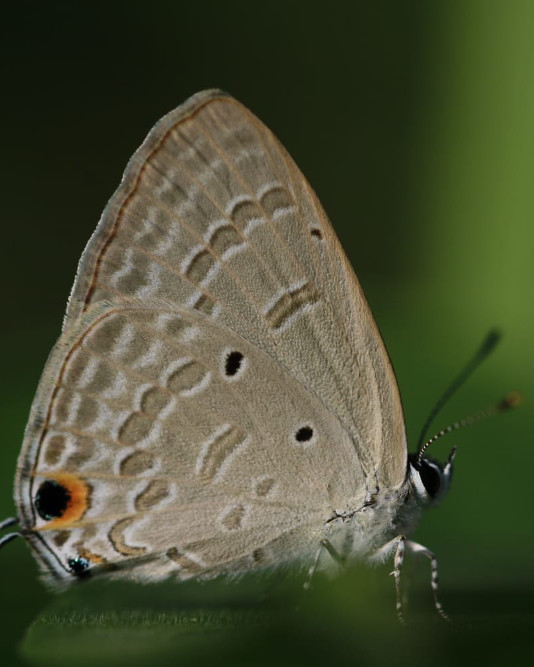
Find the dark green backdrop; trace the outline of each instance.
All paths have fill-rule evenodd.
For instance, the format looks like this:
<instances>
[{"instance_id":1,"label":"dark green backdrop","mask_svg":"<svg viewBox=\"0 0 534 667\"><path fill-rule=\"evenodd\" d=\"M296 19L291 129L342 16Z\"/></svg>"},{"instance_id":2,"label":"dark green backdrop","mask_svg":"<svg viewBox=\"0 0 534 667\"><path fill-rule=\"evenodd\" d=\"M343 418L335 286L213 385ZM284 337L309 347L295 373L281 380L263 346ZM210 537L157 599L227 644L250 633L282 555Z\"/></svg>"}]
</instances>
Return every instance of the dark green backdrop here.
<instances>
[{"instance_id":1,"label":"dark green backdrop","mask_svg":"<svg viewBox=\"0 0 534 667\"><path fill-rule=\"evenodd\" d=\"M329 584L320 580L308 599L300 600L299 586L258 603L245 585L219 590L83 587L74 595L50 596L38 582L34 561L21 540L1 552L1 642L6 656L39 664L78 664L111 655L158 662L167 656L178 664L254 664L301 663L379 664L383 661L440 664L476 657L490 663L526 664L533 587L533 414L534 86L534 4L528 0L427 2L175 2L17 3L17 9L3 10L0 47L2 200L0 260L2 371L1 380L0 515L13 514L12 477L26 419L41 368L57 335L78 258L130 156L156 119L199 89L217 86L232 92L266 122L288 148L319 195L356 270L386 342L397 373L412 443L433 402L492 325L500 325L506 334L497 352L444 410L435 428L482 408L515 387L526 395L522 409L451 436L440 452L459 444L453 490L440 510L426 514L416 537L439 554L443 600L457 620L452 632L435 623L428 590L428 564L414 568L414 625L402 634L395 625L392 586L387 567L375 572L360 567Z\"/></svg>"}]
</instances>

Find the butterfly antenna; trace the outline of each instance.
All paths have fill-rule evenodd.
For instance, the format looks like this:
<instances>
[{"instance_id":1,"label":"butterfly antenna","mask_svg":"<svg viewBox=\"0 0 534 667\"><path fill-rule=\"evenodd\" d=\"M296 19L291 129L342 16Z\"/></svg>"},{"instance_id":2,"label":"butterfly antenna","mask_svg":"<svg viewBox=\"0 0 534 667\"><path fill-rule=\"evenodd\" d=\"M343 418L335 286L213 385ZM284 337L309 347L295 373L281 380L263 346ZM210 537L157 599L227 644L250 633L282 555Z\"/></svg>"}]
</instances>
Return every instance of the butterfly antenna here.
<instances>
[{"instance_id":1,"label":"butterfly antenna","mask_svg":"<svg viewBox=\"0 0 534 667\"><path fill-rule=\"evenodd\" d=\"M14 533L9 533L1 538L0 539L0 548L1 548L11 541L17 537L22 537L22 533L18 532L12 532ZM18 523L18 519L15 517L11 517L0 522L0 530L4 530L5 528L9 527Z\"/></svg>"},{"instance_id":2,"label":"butterfly antenna","mask_svg":"<svg viewBox=\"0 0 534 667\"><path fill-rule=\"evenodd\" d=\"M426 420L422 428L417 444L418 461L420 458L420 452L431 424L443 407L458 389L468 378L474 371L489 355L494 349L502 336L501 331L494 329L488 333L481 346L442 395L433 408ZM425 450L428 444L424 444Z\"/></svg>"},{"instance_id":3,"label":"butterfly antenna","mask_svg":"<svg viewBox=\"0 0 534 667\"><path fill-rule=\"evenodd\" d=\"M430 445L445 435L461 428L471 425L491 416L502 413L519 405L522 399L521 395L518 391L513 391L500 401L487 409L480 411L466 418L462 419L443 429L426 441L422 447L418 450L416 462L416 467L420 467L423 455ZM449 458L450 462L454 456L455 448L454 448Z\"/></svg>"}]
</instances>

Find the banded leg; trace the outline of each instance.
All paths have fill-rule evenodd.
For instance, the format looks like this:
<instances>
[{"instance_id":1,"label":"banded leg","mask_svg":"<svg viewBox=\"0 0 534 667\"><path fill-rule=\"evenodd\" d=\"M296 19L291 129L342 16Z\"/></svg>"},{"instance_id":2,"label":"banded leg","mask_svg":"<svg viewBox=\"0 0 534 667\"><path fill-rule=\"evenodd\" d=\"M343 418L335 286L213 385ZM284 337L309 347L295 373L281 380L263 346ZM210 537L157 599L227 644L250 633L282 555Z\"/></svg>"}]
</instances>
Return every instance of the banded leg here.
<instances>
[{"instance_id":1,"label":"banded leg","mask_svg":"<svg viewBox=\"0 0 534 667\"><path fill-rule=\"evenodd\" d=\"M9 533L0 538L0 548L1 548L11 541L17 537L21 537L23 535L19 532L12 532L14 533ZM10 517L0 522L0 531L6 528L18 523L18 519L15 517Z\"/></svg>"},{"instance_id":2,"label":"banded leg","mask_svg":"<svg viewBox=\"0 0 534 667\"><path fill-rule=\"evenodd\" d=\"M14 517L10 517L6 519L1 521L0 522L0 531L4 529L13 525L16 525L18 522L18 518Z\"/></svg>"},{"instance_id":3,"label":"banded leg","mask_svg":"<svg viewBox=\"0 0 534 667\"><path fill-rule=\"evenodd\" d=\"M0 538L0 548L2 548L3 547L14 539L18 537L22 537L22 534L18 532L12 532L14 533L9 533Z\"/></svg>"},{"instance_id":4,"label":"banded leg","mask_svg":"<svg viewBox=\"0 0 534 667\"><path fill-rule=\"evenodd\" d=\"M313 562L309 569L304 585L304 589L307 590L311 587L311 581L317 570L323 550L326 550L335 562L340 566L344 566L346 561L344 557L339 554L328 539L323 538L317 551Z\"/></svg>"},{"instance_id":5,"label":"banded leg","mask_svg":"<svg viewBox=\"0 0 534 667\"><path fill-rule=\"evenodd\" d=\"M406 544L406 540L405 536L399 536L394 558L394 569L392 573L395 579L396 599L396 610L399 622L404 625L406 624L403 612L403 601L401 587L401 573L404 559Z\"/></svg>"},{"instance_id":6,"label":"banded leg","mask_svg":"<svg viewBox=\"0 0 534 667\"><path fill-rule=\"evenodd\" d=\"M437 560L435 554L420 544L408 540L407 546L411 552L415 554L419 553L425 556L430 560L431 566L431 584L435 607L437 611L443 619L450 622L450 619L445 612L438 596L438 583L439 581Z\"/></svg>"},{"instance_id":7,"label":"banded leg","mask_svg":"<svg viewBox=\"0 0 534 667\"><path fill-rule=\"evenodd\" d=\"M405 625L405 620L403 610L403 601L401 587L401 573L404 560L405 550L407 541L405 536L399 535L379 549L375 556L379 558L386 558L395 548L394 561L394 570L390 573L395 579L396 601L396 611L400 623Z\"/></svg>"}]
</instances>

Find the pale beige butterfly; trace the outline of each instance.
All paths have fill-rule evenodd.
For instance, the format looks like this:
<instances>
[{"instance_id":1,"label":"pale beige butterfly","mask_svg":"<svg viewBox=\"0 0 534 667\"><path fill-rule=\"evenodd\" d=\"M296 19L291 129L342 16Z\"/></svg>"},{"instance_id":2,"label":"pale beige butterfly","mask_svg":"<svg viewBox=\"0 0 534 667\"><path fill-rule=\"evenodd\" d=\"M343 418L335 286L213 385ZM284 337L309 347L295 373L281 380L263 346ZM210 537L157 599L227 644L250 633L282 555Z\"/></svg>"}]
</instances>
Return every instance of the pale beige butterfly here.
<instances>
[{"instance_id":1,"label":"pale beige butterfly","mask_svg":"<svg viewBox=\"0 0 534 667\"><path fill-rule=\"evenodd\" d=\"M197 94L159 121L131 160L80 261L61 335L48 360L33 405L16 474L17 519L4 521L2 528L18 521L49 582L68 582L87 574L155 581L171 576L182 580L269 568L296 561L310 567L353 558L383 559L394 552L397 589L405 546L431 558L435 595L438 573L434 554L404 538L414 527L422 505L439 500L448 487L452 458L442 467L421 457L409 461L401 403L391 363L357 280L317 198L290 157L269 130L241 104L223 92L210 90Z\"/></svg>"}]
</instances>

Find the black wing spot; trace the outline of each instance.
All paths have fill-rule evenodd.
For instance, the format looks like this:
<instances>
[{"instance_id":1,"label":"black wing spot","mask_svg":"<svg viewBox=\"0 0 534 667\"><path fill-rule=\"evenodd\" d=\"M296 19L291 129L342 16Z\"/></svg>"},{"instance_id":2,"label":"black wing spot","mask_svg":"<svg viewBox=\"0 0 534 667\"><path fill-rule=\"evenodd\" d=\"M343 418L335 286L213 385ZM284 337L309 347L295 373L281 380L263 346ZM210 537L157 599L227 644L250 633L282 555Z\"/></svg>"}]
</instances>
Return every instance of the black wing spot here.
<instances>
[{"instance_id":1,"label":"black wing spot","mask_svg":"<svg viewBox=\"0 0 534 667\"><path fill-rule=\"evenodd\" d=\"M235 376L239 371L241 367L244 356L241 352L237 351L232 351L227 354L225 362L225 374L228 376Z\"/></svg>"},{"instance_id":2,"label":"black wing spot","mask_svg":"<svg viewBox=\"0 0 534 667\"><path fill-rule=\"evenodd\" d=\"M295 439L299 442L307 442L312 438L314 433L313 429L309 426L304 426L299 428L295 434Z\"/></svg>"},{"instance_id":3,"label":"black wing spot","mask_svg":"<svg viewBox=\"0 0 534 667\"><path fill-rule=\"evenodd\" d=\"M47 480L40 485L35 498L35 506L39 515L45 520L51 520L62 516L67 508L71 495L68 489L55 481Z\"/></svg>"},{"instance_id":4,"label":"black wing spot","mask_svg":"<svg viewBox=\"0 0 534 667\"><path fill-rule=\"evenodd\" d=\"M323 236L321 230L317 228L313 228L310 230L310 234L315 237L319 240L322 240Z\"/></svg>"}]
</instances>

